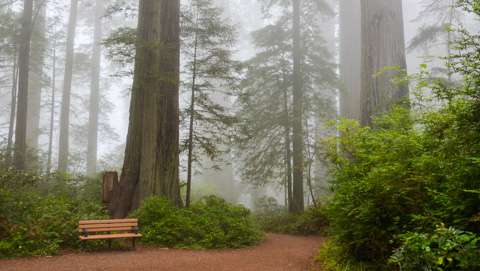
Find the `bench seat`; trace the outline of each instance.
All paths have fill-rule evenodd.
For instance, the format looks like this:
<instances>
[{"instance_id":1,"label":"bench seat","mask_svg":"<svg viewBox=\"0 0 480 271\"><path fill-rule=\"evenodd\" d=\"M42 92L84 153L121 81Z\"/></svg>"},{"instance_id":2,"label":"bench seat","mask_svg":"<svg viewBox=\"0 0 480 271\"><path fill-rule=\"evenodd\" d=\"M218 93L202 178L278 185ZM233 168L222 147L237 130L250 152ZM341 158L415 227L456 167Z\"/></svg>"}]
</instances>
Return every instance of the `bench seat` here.
<instances>
[{"instance_id":1,"label":"bench seat","mask_svg":"<svg viewBox=\"0 0 480 271\"><path fill-rule=\"evenodd\" d=\"M92 240L107 239L111 239L130 238L139 238L143 235L140 234L132 233L119 233L115 234L99 234L87 236L80 236L80 239L83 240Z\"/></svg>"},{"instance_id":2,"label":"bench seat","mask_svg":"<svg viewBox=\"0 0 480 271\"><path fill-rule=\"evenodd\" d=\"M101 240L103 239L108 240L109 248L111 245L111 239L118 239L131 238L133 247L135 248L135 239L143 236L139 232L138 223L138 219L111 219L109 220L89 220L79 221L79 225L78 229L79 233L79 238L81 241L92 240Z\"/></svg>"}]
</instances>

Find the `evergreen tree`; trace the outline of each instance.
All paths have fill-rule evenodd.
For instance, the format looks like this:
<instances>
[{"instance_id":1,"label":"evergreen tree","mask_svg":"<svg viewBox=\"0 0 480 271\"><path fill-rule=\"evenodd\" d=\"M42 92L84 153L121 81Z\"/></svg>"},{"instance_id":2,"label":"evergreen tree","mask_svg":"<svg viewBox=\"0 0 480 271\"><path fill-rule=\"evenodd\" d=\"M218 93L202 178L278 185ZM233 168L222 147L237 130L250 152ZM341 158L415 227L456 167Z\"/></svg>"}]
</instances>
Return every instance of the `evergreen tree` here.
<instances>
[{"instance_id":1,"label":"evergreen tree","mask_svg":"<svg viewBox=\"0 0 480 271\"><path fill-rule=\"evenodd\" d=\"M232 59L232 47L234 43L234 29L222 17L222 10L215 6L212 0L192 0L187 4L191 8L184 11L182 25L183 48L182 52L185 59L183 67L183 80L184 87L190 94L189 107L184 111L187 116L188 136L184 141L184 147L187 151L187 181L186 204L188 208L191 200L191 186L193 170L193 162L199 162L201 155L213 160L217 158L222 151L222 147L227 143L229 128L235 120L224 104L229 103L227 99L231 95L230 90L235 80L234 75L237 64Z\"/></svg>"},{"instance_id":2,"label":"evergreen tree","mask_svg":"<svg viewBox=\"0 0 480 271\"><path fill-rule=\"evenodd\" d=\"M255 43L259 51L256 55L246 63L247 68L245 78L242 83L239 98L239 110L238 115L241 121L239 143L240 156L243 160L242 178L252 183L258 185L274 182L282 184L287 192L286 200L289 204L289 211L298 212L305 195L294 195L293 190L292 142L293 130L293 96L294 82L292 12L289 8L289 2L278 2L283 9L282 15L273 23L253 33ZM302 58L301 67L301 77L303 84L303 93L302 97L303 109L301 122L302 130L310 129L301 139L303 149L313 148L315 144L306 144L306 135L315 135L313 118L325 113L334 111L332 99L336 83L336 75L331 53L327 50L325 41L322 36L321 25L322 16L331 16L332 12L328 5L319 7L317 1L304 1L301 7L300 41ZM295 208L293 204L296 196L300 205ZM302 152L303 160L308 152Z\"/></svg>"},{"instance_id":3,"label":"evergreen tree","mask_svg":"<svg viewBox=\"0 0 480 271\"><path fill-rule=\"evenodd\" d=\"M119 184L114 189L113 201L110 207L110 211L114 217L125 217L131 210L136 209L145 198L154 195L163 196L176 205L180 205L179 176L179 71L180 45L180 4L178 0L139 0L139 9L134 78L130 106L130 117L124 163Z\"/></svg>"}]
</instances>

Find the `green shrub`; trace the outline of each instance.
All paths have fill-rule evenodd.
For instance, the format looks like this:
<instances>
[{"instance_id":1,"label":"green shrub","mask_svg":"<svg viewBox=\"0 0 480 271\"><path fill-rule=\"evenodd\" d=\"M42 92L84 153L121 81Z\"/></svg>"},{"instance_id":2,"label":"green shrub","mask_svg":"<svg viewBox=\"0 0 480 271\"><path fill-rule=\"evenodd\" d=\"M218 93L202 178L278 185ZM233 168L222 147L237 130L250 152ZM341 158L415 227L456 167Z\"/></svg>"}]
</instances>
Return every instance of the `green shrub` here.
<instances>
[{"instance_id":1,"label":"green shrub","mask_svg":"<svg viewBox=\"0 0 480 271\"><path fill-rule=\"evenodd\" d=\"M480 270L480 237L472 233L457 230L453 228L446 228L442 226L438 228L433 234L418 233L414 232L405 234L401 237L403 244L394 254L391 258L391 262L399 266L401 270L406 271L432 270L435 271L447 271L462 270L471 271Z\"/></svg>"},{"instance_id":2,"label":"green shrub","mask_svg":"<svg viewBox=\"0 0 480 271\"><path fill-rule=\"evenodd\" d=\"M174 207L167 200L157 197L152 197L144 201L141 206L132 216L137 217L139 220L142 239L144 243L170 247L193 248L237 248L257 244L262 238L262 234L257 227L251 218L249 210L241 206L232 205L217 197L210 196L204 198L196 203L192 204L190 208L180 209Z\"/></svg>"},{"instance_id":3,"label":"green shrub","mask_svg":"<svg viewBox=\"0 0 480 271\"><path fill-rule=\"evenodd\" d=\"M60 248L79 248L78 229L78 220L101 218L107 217L101 205L92 201L88 201L75 191L82 189L78 182L70 184L72 178L63 179L57 174L53 180L52 176L38 176L33 174L18 172L11 170L0 170L0 178L1 182L0 188L0 258L7 257L45 255L56 254ZM53 187L60 188L56 192ZM88 244L93 247L96 244Z\"/></svg>"},{"instance_id":4,"label":"green shrub","mask_svg":"<svg viewBox=\"0 0 480 271\"><path fill-rule=\"evenodd\" d=\"M289 234L306 235L315 235L321 233L328 223L324 211L325 211L323 207L309 207L304 213L298 214L292 214L287 212L283 206L278 205L277 201L273 198L264 197L259 199L256 203L255 217L262 230L268 232Z\"/></svg>"}]
</instances>

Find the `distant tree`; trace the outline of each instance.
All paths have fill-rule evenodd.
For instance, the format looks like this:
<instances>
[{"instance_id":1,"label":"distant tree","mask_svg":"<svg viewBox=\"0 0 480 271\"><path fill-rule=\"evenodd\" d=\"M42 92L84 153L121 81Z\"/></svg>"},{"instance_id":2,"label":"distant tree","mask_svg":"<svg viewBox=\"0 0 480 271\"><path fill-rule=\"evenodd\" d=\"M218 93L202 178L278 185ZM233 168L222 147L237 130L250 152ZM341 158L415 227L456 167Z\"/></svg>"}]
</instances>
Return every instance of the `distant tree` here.
<instances>
[{"instance_id":1,"label":"distant tree","mask_svg":"<svg viewBox=\"0 0 480 271\"><path fill-rule=\"evenodd\" d=\"M18 104L17 108L16 121L14 159L14 164L17 170L26 170L26 148L27 118L28 98L29 76L30 54L32 26L33 6L33 0L24 0L23 5L22 25L19 43L20 48L18 52L19 56L18 65L19 69L18 82Z\"/></svg>"},{"instance_id":2,"label":"distant tree","mask_svg":"<svg viewBox=\"0 0 480 271\"><path fill-rule=\"evenodd\" d=\"M240 110L238 114L241 122L238 141L239 157L243 159L242 170L242 178L252 183L258 185L274 182L282 184L286 192L286 199L290 211L295 212L299 211L294 205L295 198L300 196L293 193L292 141L293 131L293 96L294 82L292 14L290 7L291 2L287 1L278 3L282 9L282 15L273 23L253 33L255 44L259 51L255 56L246 63L246 71L245 78L242 83L238 101ZM313 129L302 136L303 149L307 150L316 144L307 144L305 135L315 135L313 120L319 115L334 109L325 105L332 104L331 97L336 84L335 66L332 61L333 57L327 48L326 43L322 35L321 22L324 16L331 16L332 12L328 5L319 7L317 1L304 1L301 7L300 41L302 56L301 68L302 88L302 119L300 123L303 130ZM302 191L302 200L298 200L301 206L304 195ZM301 154L305 160L306 151ZM302 172L306 165L302 164Z\"/></svg>"},{"instance_id":3,"label":"distant tree","mask_svg":"<svg viewBox=\"0 0 480 271\"><path fill-rule=\"evenodd\" d=\"M119 185L114 190L114 200L110 207L110 211L114 217L124 217L133 209L137 208L144 198L153 195L158 195L166 198L176 205L181 205L179 186L179 71L180 45L180 5L178 0L139 0L139 15L136 46L134 79L131 96L130 113L130 119L123 167Z\"/></svg>"},{"instance_id":4,"label":"distant tree","mask_svg":"<svg viewBox=\"0 0 480 271\"><path fill-rule=\"evenodd\" d=\"M340 105L341 117L360 120L360 100L361 78L361 53L362 49L359 45L361 42L361 1L339 0L339 24L340 46L339 50L340 56L340 68L339 66L341 84L340 91Z\"/></svg>"},{"instance_id":5,"label":"distant tree","mask_svg":"<svg viewBox=\"0 0 480 271\"><path fill-rule=\"evenodd\" d=\"M97 169L97 159L98 131L99 123L98 119L99 117L100 95L100 78L101 56L102 23L102 17L104 14L104 0L96 0L95 9L94 31L93 44L93 51L91 67L90 95L89 104L88 144L87 151L87 174L92 175L96 173Z\"/></svg>"},{"instance_id":6,"label":"distant tree","mask_svg":"<svg viewBox=\"0 0 480 271\"><path fill-rule=\"evenodd\" d=\"M38 160L39 138L41 133L40 124L42 93L42 91L45 86L45 74L44 70L47 41L46 35L47 31L45 26L46 20L47 1L43 0L34 0L34 8L32 36L32 43L30 67L28 103L27 118L27 146L31 155L28 156L28 167L31 169L39 169Z\"/></svg>"},{"instance_id":7,"label":"distant tree","mask_svg":"<svg viewBox=\"0 0 480 271\"><path fill-rule=\"evenodd\" d=\"M71 0L70 5L70 11L67 34L66 51L64 78L64 83L62 95L60 122L60 137L59 144L58 167L58 171L65 172L68 170L69 151L70 113L72 78L73 74L74 48L75 35L77 20L78 0Z\"/></svg>"},{"instance_id":8,"label":"distant tree","mask_svg":"<svg viewBox=\"0 0 480 271\"><path fill-rule=\"evenodd\" d=\"M383 1L385 0L362 0L361 4L362 24L362 75L361 98L361 123L364 125L371 125L373 117L377 114L388 111L392 105L408 98L409 92L407 84L395 84L392 79L406 69L406 64L404 30L402 4L402 0Z\"/></svg>"},{"instance_id":9,"label":"distant tree","mask_svg":"<svg viewBox=\"0 0 480 271\"><path fill-rule=\"evenodd\" d=\"M422 52L424 57L428 60L435 52L433 48L440 46L441 47L440 51L444 51L444 53L438 53L436 57L447 56L451 55L451 46L455 39L455 32L453 31L453 27L462 25L464 17L464 11L457 7L457 0L423 0L422 3L424 7L415 21L423 23L419 28L415 36L409 41L407 50L411 51L418 50ZM438 76L445 78L450 82L452 81L452 74L447 64L447 67L443 66L436 66L432 67L432 71ZM443 60L441 64L445 64Z\"/></svg>"},{"instance_id":10,"label":"distant tree","mask_svg":"<svg viewBox=\"0 0 480 271\"><path fill-rule=\"evenodd\" d=\"M187 181L186 206L190 206L193 162L199 162L199 153L213 160L217 158L222 151L221 146L227 144L229 128L236 120L224 105L231 94L231 89L235 80L235 69L238 64L232 60L232 48L234 44L234 28L222 18L222 10L215 6L212 0L192 0L187 4L190 8L184 11L182 19L183 54L185 61L183 69L185 89L190 91L190 98L189 107L184 111L188 117L188 137L184 141L184 147L187 151Z\"/></svg>"}]
</instances>

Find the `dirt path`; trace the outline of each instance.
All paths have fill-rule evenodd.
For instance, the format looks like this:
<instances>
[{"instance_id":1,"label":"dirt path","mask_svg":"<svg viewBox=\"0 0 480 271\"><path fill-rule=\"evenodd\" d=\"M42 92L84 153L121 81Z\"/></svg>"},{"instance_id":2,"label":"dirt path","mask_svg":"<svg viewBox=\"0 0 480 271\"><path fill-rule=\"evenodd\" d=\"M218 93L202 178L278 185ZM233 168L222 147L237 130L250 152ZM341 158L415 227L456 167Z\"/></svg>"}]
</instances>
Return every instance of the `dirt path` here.
<instances>
[{"instance_id":1,"label":"dirt path","mask_svg":"<svg viewBox=\"0 0 480 271\"><path fill-rule=\"evenodd\" d=\"M266 271L282 271L286 270L299 271L309 270L312 264L314 256L322 240L318 237L303 237L269 234L264 242L256 247L237 250L209 251L199 251L152 248L139 248L135 251L117 251L74 254L51 257L32 258L12 260L0 260L0 270L12 270L19 271L23 270L34 271L94 270L111 271L124 270L147 271L153 270L158 271Z\"/></svg>"}]
</instances>

